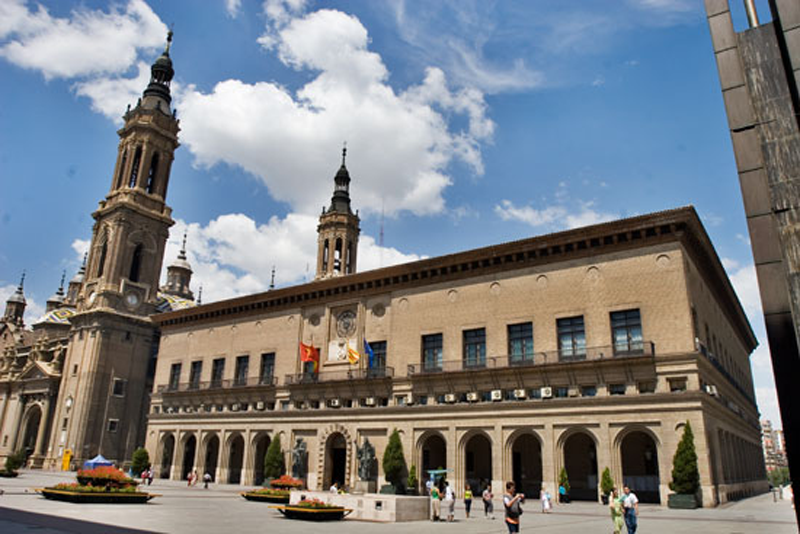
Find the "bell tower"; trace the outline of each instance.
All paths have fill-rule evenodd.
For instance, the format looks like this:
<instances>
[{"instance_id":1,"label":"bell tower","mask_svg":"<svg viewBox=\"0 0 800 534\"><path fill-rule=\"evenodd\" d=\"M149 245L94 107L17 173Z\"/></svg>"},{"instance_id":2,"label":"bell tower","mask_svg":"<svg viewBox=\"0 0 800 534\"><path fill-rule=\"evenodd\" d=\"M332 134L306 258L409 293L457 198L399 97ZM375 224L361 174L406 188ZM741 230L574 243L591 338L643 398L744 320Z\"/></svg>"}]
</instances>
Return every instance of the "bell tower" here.
<instances>
[{"instance_id":1,"label":"bell tower","mask_svg":"<svg viewBox=\"0 0 800 534\"><path fill-rule=\"evenodd\" d=\"M109 192L92 215L95 221L82 281L69 289L76 302L77 312L71 319L70 338L54 420L60 423L54 426L47 456L47 466L56 468L67 454L80 463L98 454L120 462L130 459L134 447L143 442L148 400L147 380L156 354L158 332L149 317L156 309L159 277L170 226L174 224L166 199L174 152L178 147L179 124L171 105L170 86L174 73L170 52L172 35L169 31L165 49L152 65L150 82L133 109L129 106L118 134L120 139Z\"/></svg>"},{"instance_id":2,"label":"bell tower","mask_svg":"<svg viewBox=\"0 0 800 534\"><path fill-rule=\"evenodd\" d=\"M357 250L360 231L358 213L353 213L350 206L349 185L351 180L346 165L346 146L342 152L342 163L334 179L335 185L330 207L323 208L318 227L318 254L316 275L315 280L355 273L357 266Z\"/></svg>"}]
</instances>

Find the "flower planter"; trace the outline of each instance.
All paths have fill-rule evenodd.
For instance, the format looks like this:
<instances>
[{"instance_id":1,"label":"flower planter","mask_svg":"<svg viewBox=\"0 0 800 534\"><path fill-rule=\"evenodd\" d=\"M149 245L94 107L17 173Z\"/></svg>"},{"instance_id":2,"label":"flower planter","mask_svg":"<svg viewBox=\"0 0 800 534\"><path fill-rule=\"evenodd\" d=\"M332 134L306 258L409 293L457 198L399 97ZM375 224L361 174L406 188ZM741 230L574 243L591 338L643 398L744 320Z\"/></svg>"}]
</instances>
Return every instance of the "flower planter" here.
<instances>
[{"instance_id":1,"label":"flower planter","mask_svg":"<svg viewBox=\"0 0 800 534\"><path fill-rule=\"evenodd\" d=\"M140 492L86 492L78 491L60 490L49 488L43 488L35 490L40 493L47 499L82 504L142 504L159 495Z\"/></svg>"},{"instance_id":2,"label":"flower planter","mask_svg":"<svg viewBox=\"0 0 800 534\"><path fill-rule=\"evenodd\" d=\"M297 519L309 521L332 521L341 520L352 512L352 510L341 507L328 506L324 507L317 507L295 506L284 505L282 506L271 506L276 509L288 519Z\"/></svg>"},{"instance_id":3,"label":"flower planter","mask_svg":"<svg viewBox=\"0 0 800 534\"><path fill-rule=\"evenodd\" d=\"M689 494L668 494L668 508L675 509L696 509L698 505L695 495Z\"/></svg>"},{"instance_id":4,"label":"flower planter","mask_svg":"<svg viewBox=\"0 0 800 534\"><path fill-rule=\"evenodd\" d=\"M10 471L0 470L0 477L7 478L12 478L16 477L20 474L19 473L15 471Z\"/></svg>"},{"instance_id":5,"label":"flower planter","mask_svg":"<svg viewBox=\"0 0 800 534\"><path fill-rule=\"evenodd\" d=\"M241 492L240 495L249 501L273 503L274 504L288 504L290 500L290 495L272 495L257 491L252 491L250 492Z\"/></svg>"}]
</instances>

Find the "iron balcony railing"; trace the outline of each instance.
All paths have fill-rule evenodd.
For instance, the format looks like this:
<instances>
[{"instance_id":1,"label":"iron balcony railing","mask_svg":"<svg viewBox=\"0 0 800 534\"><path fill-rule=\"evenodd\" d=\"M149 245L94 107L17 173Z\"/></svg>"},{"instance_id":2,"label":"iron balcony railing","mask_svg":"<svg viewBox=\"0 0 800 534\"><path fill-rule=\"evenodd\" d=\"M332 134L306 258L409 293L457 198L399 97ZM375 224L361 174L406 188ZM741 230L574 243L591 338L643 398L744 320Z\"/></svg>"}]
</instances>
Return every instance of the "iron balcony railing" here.
<instances>
[{"instance_id":1,"label":"iron balcony railing","mask_svg":"<svg viewBox=\"0 0 800 534\"><path fill-rule=\"evenodd\" d=\"M271 375L262 377L247 377L244 379L233 379L215 380L203 382L198 381L173 384L160 385L156 388L158 393L166 393L196 391L219 389L230 389L246 387L273 386L277 385L277 377Z\"/></svg>"},{"instance_id":2,"label":"iron balcony railing","mask_svg":"<svg viewBox=\"0 0 800 534\"><path fill-rule=\"evenodd\" d=\"M446 360L439 362L428 362L408 365L408 376L466 371L478 371L490 369L516 368L587 361L612 360L626 358L651 357L655 356L655 345L648 341L621 345L616 345L596 347L588 347L582 350L570 350L542 352L537 352L533 354L516 356L503 356L454 360Z\"/></svg>"},{"instance_id":3,"label":"iron balcony railing","mask_svg":"<svg viewBox=\"0 0 800 534\"><path fill-rule=\"evenodd\" d=\"M394 369L391 367L377 367L368 369L352 369L331 371L327 371L319 373L309 373L291 374L285 376L285 385L311 384L315 383L360 380L374 380L390 378L394 378Z\"/></svg>"}]
</instances>

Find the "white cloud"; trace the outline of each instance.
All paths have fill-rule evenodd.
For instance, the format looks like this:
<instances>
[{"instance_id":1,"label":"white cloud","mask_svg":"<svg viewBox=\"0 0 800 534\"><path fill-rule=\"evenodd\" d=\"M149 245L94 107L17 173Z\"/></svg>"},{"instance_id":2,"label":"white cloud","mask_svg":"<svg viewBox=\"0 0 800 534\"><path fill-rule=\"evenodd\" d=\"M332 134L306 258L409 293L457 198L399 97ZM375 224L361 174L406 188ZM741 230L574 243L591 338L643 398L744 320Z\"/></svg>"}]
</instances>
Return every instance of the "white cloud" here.
<instances>
[{"instance_id":1,"label":"white cloud","mask_svg":"<svg viewBox=\"0 0 800 534\"><path fill-rule=\"evenodd\" d=\"M494 208L495 212L502 220L522 222L534 227L542 227L548 230L570 229L597 224L619 218L618 214L600 212L593 207L595 203L580 201L567 203L565 198L562 203L538 209L531 206L516 206L512 201L505 199Z\"/></svg>"},{"instance_id":2,"label":"white cloud","mask_svg":"<svg viewBox=\"0 0 800 534\"><path fill-rule=\"evenodd\" d=\"M727 266L725 260L722 261L725 266L738 297L751 323L756 324L760 324L763 318L759 289L755 266L751 264L739 267L738 263L731 263L731 260L727 260Z\"/></svg>"},{"instance_id":3,"label":"white cloud","mask_svg":"<svg viewBox=\"0 0 800 534\"><path fill-rule=\"evenodd\" d=\"M772 387L758 387L755 389L756 393L757 402L762 419L767 419L771 420L773 424L773 428L782 428L782 422L776 389L773 385Z\"/></svg>"},{"instance_id":4,"label":"white cloud","mask_svg":"<svg viewBox=\"0 0 800 534\"><path fill-rule=\"evenodd\" d=\"M317 72L317 76L293 94L276 83L259 82L250 84L235 80L221 81L207 94L190 87L177 96L182 124L182 141L193 153L198 166L209 167L222 163L239 166L265 182L273 198L289 203L297 212L315 215L328 200L342 140L351 148L347 166L355 183L354 201L362 210L377 211L382 204L389 215L405 209L420 215L444 211L443 190L453 183L446 170L455 159L465 162L479 176L483 171L480 143L490 141L495 125L486 115L486 105L481 92L474 89L450 90L442 70L429 69L423 82L398 93L387 84L388 72L380 56L368 49L369 38L366 30L357 18L335 10L321 10L293 19L293 10L280 3L283 25L272 29L270 44L284 63L292 68ZM452 130L448 122L457 116L467 117L465 130Z\"/></svg>"},{"instance_id":5,"label":"white cloud","mask_svg":"<svg viewBox=\"0 0 800 534\"><path fill-rule=\"evenodd\" d=\"M241 6L241 0L225 0L225 8L227 13L229 17L234 18L238 17L239 10Z\"/></svg>"},{"instance_id":6,"label":"white cloud","mask_svg":"<svg viewBox=\"0 0 800 534\"><path fill-rule=\"evenodd\" d=\"M150 7L142 0L129 0L125 7L112 7L108 13L80 7L72 11L69 18L52 17L46 8L40 5L32 12L19 0L14 0L0 5L0 55L19 67L41 71L45 78L67 78L124 73L135 63L139 50L150 51L164 43L167 29Z\"/></svg>"},{"instance_id":7,"label":"white cloud","mask_svg":"<svg viewBox=\"0 0 800 534\"><path fill-rule=\"evenodd\" d=\"M77 95L89 98L93 110L104 115L120 124L127 105L134 104L142 94L143 88L147 86L150 76L150 67L144 62L139 61L137 65L138 75L132 78L122 76L93 79L76 83L73 88Z\"/></svg>"},{"instance_id":8,"label":"white cloud","mask_svg":"<svg viewBox=\"0 0 800 534\"><path fill-rule=\"evenodd\" d=\"M268 290L273 265L276 273L276 286L286 286L313 280L316 269L317 240L316 227L319 221L316 216L290 214L284 218L272 217L266 224L261 224L242 214L226 214L218 217L205 225L178 220L171 231L164 258L164 275L168 265L174 261L180 249L184 231L188 231L187 256L193 270L192 288L196 295L199 285L203 286L203 302L209 302ZM371 236L362 235L359 242L358 272L421 259L417 255L403 253L393 248L379 247Z\"/></svg>"}]
</instances>

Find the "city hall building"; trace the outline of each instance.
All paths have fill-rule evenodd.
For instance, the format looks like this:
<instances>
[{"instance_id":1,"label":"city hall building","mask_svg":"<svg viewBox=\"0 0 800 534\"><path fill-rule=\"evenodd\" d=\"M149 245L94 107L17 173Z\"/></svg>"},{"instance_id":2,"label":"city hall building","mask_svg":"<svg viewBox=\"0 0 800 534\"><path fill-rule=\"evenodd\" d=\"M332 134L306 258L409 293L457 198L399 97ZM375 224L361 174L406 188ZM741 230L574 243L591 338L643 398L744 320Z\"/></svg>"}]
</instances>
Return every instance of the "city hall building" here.
<instances>
[{"instance_id":1,"label":"city hall building","mask_svg":"<svg viewBox=\"0 0 800 534\"><path fill-rule=\"evenodd\" d=\"M317 275L313 282L198 306L190 289L192 271L184 252L167 268L167 283L158 286L165 246L173 221L166 197L180 125L171 107L170 85L174 72L168 46L152 66L150 82L138 103L126 112L108 194L95 211L90 248L83 270L48 301L47 313L30 328L23 324L24 284L8 300L0 326L0 460L17 450L26 451L29 467L73 468L99 453L121 464L142 444L149 449L158 476L179 480L195 469L221 482L251 485L263 480L263 461L269 443L280 440L290 466L293 448L304 443L306 481L309 488L326 488L334 482L353 489L358 481L356 451L369 439L381 459L392 430L399 430L407 462L424 480L429 470L443 468L456 489L490 483L498 495L507 479L534 498L543 485L554 493L561 468L568 472L572 499L597 500L600 474L608 466L617 484L628 483L644 501L666 503L672 459L687 420L693 427L705 507L767 489L749 357L757 343L740 304L695 210L690 206L361 273L357 272L359 220L349 201L350 178L344 159L334 178L334 195L319 219ZM376 483L385 481L378 461Z\"/></svg>"}]
</instances>

